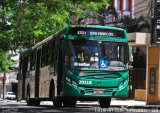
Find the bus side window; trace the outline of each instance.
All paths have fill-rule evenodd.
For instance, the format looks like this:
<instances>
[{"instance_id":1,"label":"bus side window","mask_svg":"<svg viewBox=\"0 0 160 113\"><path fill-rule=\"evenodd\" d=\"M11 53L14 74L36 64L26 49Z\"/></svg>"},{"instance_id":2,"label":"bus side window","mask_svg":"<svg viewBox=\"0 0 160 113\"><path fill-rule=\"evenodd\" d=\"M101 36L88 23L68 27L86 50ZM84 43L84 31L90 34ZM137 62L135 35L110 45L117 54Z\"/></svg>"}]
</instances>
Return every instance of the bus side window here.
<instances>
[{"instance_id":1,"label":"bus side window","mask_svg":"<svg viewBox=\"0 0 160 113\"><path fill-rule=\"evenodd\" d=\"M31 54L31 63L30 70L34 70L35 69L35 65L36 55L34 50Z\"/></svg>"},{"instance_id":2,"label":"bus side window","mask_svg":"<svg viewBox=\"0 0 160 113\"><path fill-rule=\"evenodd\" d=\"M54 53L55 53L53 58L53 62L57 63L56 62L58 61L59 49L59 39L56 39L55 42L55 46Z\"/></svg>"},{"instance_id":3,"label":"bus side window","mask_svg":"<svg viewBox=\"0 0 160 113\"><path fill-rule=\"evenodd\" d=\"M42 47L42 52L41 63L41 67L47 66L46 65L47 61L46 63L47 50L47 47L48 46L44 45Z\"/></svg>"},{"instance_id":4,"label":"bus side window","mask_svg":"<svg viewBox=\"0 0 160 113\"><path fill-rule=\"evenodd\" d=\"M50 63L50 43L47 43L47 45L46 52L47 50L46 57L46 65L49 65Z\"/></svg>"},{"instance_id":5,"label":"bus side window","mask_svg":"<svg viewBox=\"0 0 160 113\"><path fill-rule=\"evenodd\" d=\"M54 55L55 47L55 43L54 39L52 43L51 41L52 48L51 46L51 52L52 56L51 54L52 58L51 56L51 62L55 61L54 60Z\"/></svg>"},{"instance_id":6,"label":"bus side window","mask_svg":"<svg viewBox=\"0 0 160 113\"><path fill-rule=\"evenodd\" d=\"M69 46L67 46L65 56L65 65L66 67L70 67L70 56L71 58L70 53Z\"/></svg>"},{"instance_id":7,"label":"bus side window","mask_svg":"<svg viewBox=\"0 0 160 113\"><path fill-rule=\"evenodd\" d=\"M53 40L47 44L47 65L51 64L53 62L54 52L54 41Z\"/></svg>"},{"instance_id":8,"label":"bus side window","mask_svg":"<svg viewBox=\"0 0 160 113\"><path fill-rule=\"evenodd\" d=\"M30 55L26 56L28 57L28 64L27 71L30 71L30 67L31 63L30 64L31 58L30 60Z\"/></svg>"}]
</instances>

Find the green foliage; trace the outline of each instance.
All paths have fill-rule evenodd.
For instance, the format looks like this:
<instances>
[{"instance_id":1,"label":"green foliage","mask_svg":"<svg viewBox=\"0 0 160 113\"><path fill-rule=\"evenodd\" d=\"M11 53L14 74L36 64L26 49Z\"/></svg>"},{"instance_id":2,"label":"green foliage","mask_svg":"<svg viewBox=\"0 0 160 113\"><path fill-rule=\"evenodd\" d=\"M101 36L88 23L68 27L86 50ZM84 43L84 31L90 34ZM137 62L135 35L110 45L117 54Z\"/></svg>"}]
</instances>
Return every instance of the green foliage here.
<instances>
[{"instance_id":1,"label":"green foliage","mask_svg":"<svg viewBox=\"0 0 160 113\"><path fill-rule=\"evenodd\" d=\"M9 61L9 60L11 56L11 54L7 53L2 50L0 50L0 73L3 72L1 73L6 73L10 71L9 68L15 64L15 62L13 61Z\"/></svg>"},{"instance_id":2,"label":"green foliage","mask_svg":"<svg viewBox=\"0 0 160 113\"><path fill-rule=\"evenodd\" d=\"M9 67L13 65L15 63L10 61L9 62L10 55L6 52L10 50L15 51L20 48L29 48L35 44L35 43L64 28L69 24L71 23L72 16L77 16L78 19L86 18L87 16L87 12L89 11L96 12L100 14L103 14L105 8L108 3L109 0L22 0L23 4L20 3L19 0L2 0L0 6L0 21L0 34L0 72L7 72L9 71Z\"/></svg>"},{"instance_id":3,"label":"green foliage","mask_svg":"<svg viewBox=\"0 0 160 113\"><path fill-rule=\"evenodd\" d=\"M67 25L66 20L68 16L69 13L64 10L58 9L58 7L57 6L57 11L51 7L50 6L49 1L46 2L48 3L42 2L40 3L26 4L22 7L17 6L17 7L15 10L14 18L13 18L15 22L13 24L13 41L12 41L14 46L17 47L21 46L22 47L27 47L27 48L35 44L35 42L39 41L50 35L63 28ZM48 4L49 6L46 5ZM18 9L20 8L21 10Z\"/></svg>"},{"instance_id":4,"label":"green foliage","mask_svg":"<svg viewBox=\"0 0 160 113\"><path fill-rule=\"evenodd\" d=\"M19 4L19 0L6 0L5 5L4 3L5 10L0 10L1 11L0 15L4 16L5 20L5 22L9 25L3 25L5 24L1 23L4 27L0 29L3 32L0 32L0 39L1 41L3 36L3 39L4 45L1 44L3 47L0 48L7 50L11 50L9 49L15 50L20 47L23 48L29 48L35 44L36 42L40 41L45 38L52 34L56 33L57 31L62 29L68 26L66 25L71 23L71 16L77 16L78 19L85 18L87 17L87 12L89 11L96 12L100 14L104 13L104 10L109 0L56 0L24 0L23 4ZM5 12L5 15L2 14Z\"/></svg>"}]
</instances>

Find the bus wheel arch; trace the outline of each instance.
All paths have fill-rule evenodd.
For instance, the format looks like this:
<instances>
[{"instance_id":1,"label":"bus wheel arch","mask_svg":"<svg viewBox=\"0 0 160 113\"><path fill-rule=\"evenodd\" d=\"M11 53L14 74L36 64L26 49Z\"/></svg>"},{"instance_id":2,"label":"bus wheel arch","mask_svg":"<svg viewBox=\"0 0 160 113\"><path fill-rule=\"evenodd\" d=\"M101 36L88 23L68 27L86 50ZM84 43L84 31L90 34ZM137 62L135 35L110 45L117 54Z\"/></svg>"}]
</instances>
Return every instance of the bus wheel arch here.
<instances>
[{"instance_id":1,"label":"bus wheel arch","mask_svg":"<svg viewBox=\"0 0 160 113\"><path fill-rule=\"evenodd\" d=\"M63 103L64 107L75 107L77 102L77 100L73 98L67 97L63 97Z\"/></svg>"},{"instance_id":2,"label":"bus wheel arch","mask_svg":"<svg viewBox=\"0 0 160 113\"><path fill-rule=\"evenodd\" d=\"M30 87L28 83L27 87L26 98L27 102L30 98Z\"/></svg>"},{"instance_id":3,"label":"bus wheel arch","mask_svg":"<svg viewBox=\"0 0 160 113\"><path fill-rule=\"evenodd\" d=\"M62 105L62 99L60 97L56 97L55 94L55 86L53 78L50 83L50 88L49 97L53 102L53 106L56 107L61 107Z\"/></svg>"},{"instance_id":4,"label":"bus wheel arch","mask_svg":"<svg viewBox=\"0 0 160 113\"><path fill-rule=\"evenodd\" d=\"M28 106L33 105L33 104L30 97L30 85L28 83L27 87L26 100Z\"/></svg>"},{"instance_id":5,"label":"bus wheel arch","mask_svg":"<svg viewBox=\"0 0 160 113\"><path fill-rule=\"evenodd\" d=\"M55 87L54 89L55 86L53 78L50 82L49 95L49 97L51 100L54 99L55 95Z\"/></svg>"}]
</instances>

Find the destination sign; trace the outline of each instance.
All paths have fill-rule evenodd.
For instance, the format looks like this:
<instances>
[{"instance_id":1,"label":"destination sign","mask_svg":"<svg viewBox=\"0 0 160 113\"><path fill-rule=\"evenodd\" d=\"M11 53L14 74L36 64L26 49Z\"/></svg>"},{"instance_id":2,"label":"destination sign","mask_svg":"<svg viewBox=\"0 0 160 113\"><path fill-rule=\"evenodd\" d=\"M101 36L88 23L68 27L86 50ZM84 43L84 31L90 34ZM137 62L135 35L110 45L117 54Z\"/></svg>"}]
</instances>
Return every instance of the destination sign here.
<instances>
[{"instance_id":1,"label":"destination sign","mask_svg":"<svg viewBox=\"0 0 160 113\"><path fill-rule=\"evenodd\" d=\"M77 35L85 35L98 36L102 36L113 37L114 35L114 33L112 32L108 32L104 31L106 32L102 31L103 32L99 31L88 31L88 32L84 30L77 30Z\"/></svg>"},{"instance_id":2,"label":"destination sign","mask_svg":"<svg viewBox=\"0 0 160 113\"><path fill-rule=\"evenodd\" d=\"M109 37L119 37L124 38L125 36L124 31L120 30L107 29L95 28L89 28L75 27L76 28L72 28L70 29L70 33L71 35L86 36L94 36Z\"/></svg>"}]
</instances>

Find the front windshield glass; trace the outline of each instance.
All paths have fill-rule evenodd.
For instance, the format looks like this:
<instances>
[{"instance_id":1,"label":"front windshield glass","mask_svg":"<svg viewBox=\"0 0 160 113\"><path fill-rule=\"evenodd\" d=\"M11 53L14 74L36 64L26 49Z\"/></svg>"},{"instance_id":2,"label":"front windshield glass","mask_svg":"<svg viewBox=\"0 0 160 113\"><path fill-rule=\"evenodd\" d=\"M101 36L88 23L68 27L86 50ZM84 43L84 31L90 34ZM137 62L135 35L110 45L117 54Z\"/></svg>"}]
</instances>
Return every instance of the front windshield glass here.
<instances>
[{"instance_id":1,"label":"front windshield glass","mask_svg":"<svg viewBox=\"0 0 160 113\"><path fill-rule=\"evenodd\" d=\"M110 42L104 41L100 42L91 40L69 40L68 43L68 45L66 49L65 61L65 65L68 67L77 69L92 70L125 70L125 66L124 61L125 56L124 47L125 47L123 43Z\"/></svg>"},{"instance_id":2,"label":"front windshield glass","mask_svg":"<svg viewBox=\"0 0 160 113\"><path fill-rule=\"evenodd\" d=\"M125 70L126 67L124 63L125 61L125 44L123 43L111 42L107 42L103 41L105 42L99 42L99 47L100 51L99 49L100 55L100 69L103 70Z\"/></svg>"},{"instance_id":3,"label":"front windshield glass","mask_svg":"<svg viewBox=\"0 0 160 113\"><path fill-rule=\"evenodd\" d=\"M97 70L99 69L98 60L99 62L98 47L98 42L96 41L80 40L71 40L68 42L68 46L66 52L67 53L65 58L66 60L66 65L72 68L85 69L93 69Z\"/></svg>"}]
</instances>

